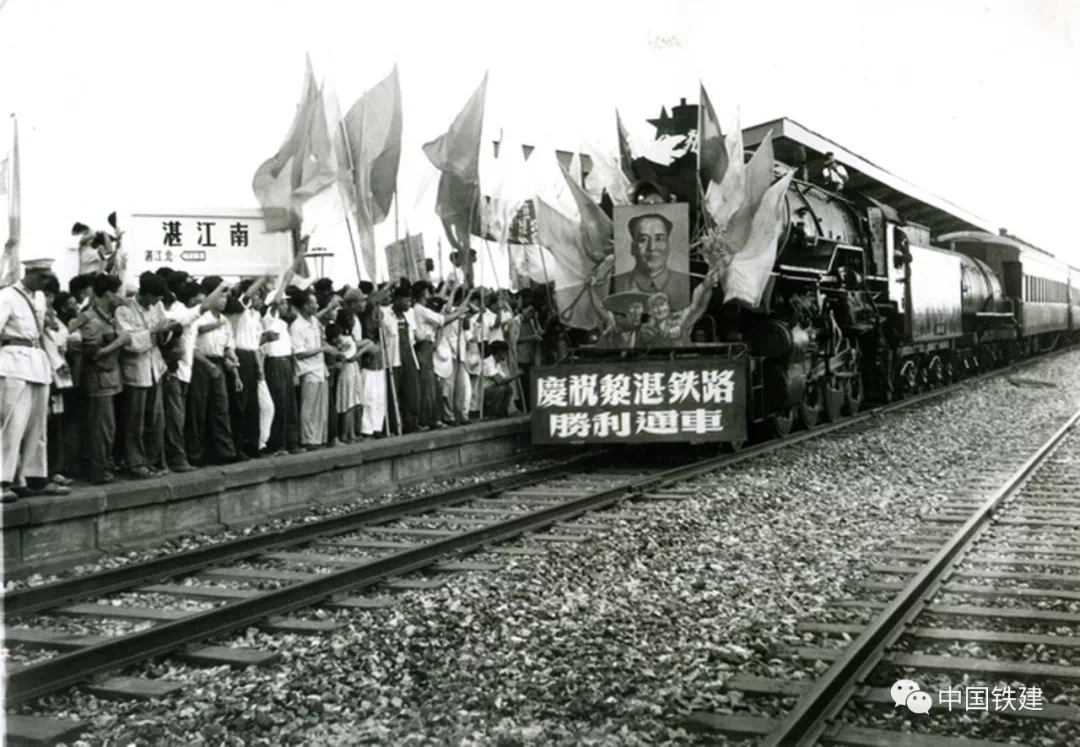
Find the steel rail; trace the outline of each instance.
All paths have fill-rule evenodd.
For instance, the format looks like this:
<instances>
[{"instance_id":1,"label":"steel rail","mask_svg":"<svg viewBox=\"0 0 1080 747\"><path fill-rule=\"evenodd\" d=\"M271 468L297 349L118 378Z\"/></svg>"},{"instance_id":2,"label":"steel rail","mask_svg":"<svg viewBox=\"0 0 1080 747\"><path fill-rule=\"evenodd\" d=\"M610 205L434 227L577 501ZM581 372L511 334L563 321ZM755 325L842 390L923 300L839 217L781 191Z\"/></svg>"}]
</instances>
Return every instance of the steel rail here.
<instances>
[{"instance_id":1,"label":"steel rail","mask_svg":"<svg viewBox=\"0 0 1080 747\"><path fill-rule=\"evenodd\" d=\"M528 472L441 491L405 501L361 509L338 516L216 544L49 584L25 588L0 597L0 623L17 616L38 613L63 604L125 590L166 578L188 575L211 565L236 562L278 548L312 541L320 537L343 533L368 525L392 520L402 515L460 502L485 493L498 492L545 479L585 460L604 458L599 454L586 454L561 463ZM946 394L961 387L1035 362L1040 359L1028 359L940 388L872 409L840 421L836 425L850 425L873 415ZM811 433L822 434L832 425L817 426ZM793 443L797 435L783 438L781 443Z\"/></svg>"},{"instance_id":2,"label":"steel rail","mask_svg":"<svg viewBox=\"0 0 1080 747\"><path fill-rule=\"evenodd\" d=\"M863 422L882 414L909 407L1037 361L1030 359L937 389L865 411L834 423L754 446L741 452L713 457L636 480L564 503L413 548L366 563L226 605L29 665L12 672L5 681L8 707L25 703L96 675L127 666L277 616L318 603L339 594L371 586L397 575L421 569L450 554L468 552L492 543L509 539L611 504L650 487L660 487L776 451ZM447 493L467 493L451 500L441 493L412 500L416 503L429 501L432 507L510 489L520 474L478 484L489 488L483 492L474 485L453 489ZM536 472L561 472L570 464L565 463L542 468ZM604 454L582 456L580 464L602 458ZM317 527L319 521L276 534ZM403 504L388 504L372 510L400 509ZM158 574L153 577L180 575L175 570ZM347 516L323 520L330 523L351 518ZM266 539L265 534L235 542ZM102 594L100 585L86 593ZM265 545L248 555L267 551ZM136 584L149 579L144 574ZM323 531L302 536L319 536Z\"/></svg>"},{"instance_id":3,"label":"steel rail","mask_svg":"<svg viewBox=\"0 0 1080 747\"><path fill-rule=\"evenodd\" d=\"M336 595L369 587L395 576L424 568L449 555L469 552L495 542L504 541L615 503L628 495L653 486L660 486L716 469L718 464L751 457L782 444L766 444L742 454L721 456L641 478L557 505L409 549L290 586L224 605L213 609L32 664L10 673L6 681L8 708L31 701L99 674L162 655L178 648L247 627L262 620L314 605Z\"/></svg>"},{"instance_id":4,"label":"steel rail","mask_svg":"<svg viewBox=\"0 0 1080 747\"><path fill-rule=\"evenodd\" d=\"M829 723L848 702L856 684L862 682L877 665L886 647L900 635L904 626L942 576L979 535L997 509L1021 487L1042 465L1080 420L1078 410L999 488L987 499L898 595L868 626L866 630L854 641L777 726L760 744L764 747L778 747L782 745L812 745L823 735Z\"/></svg>"},{"instance_id":5,"label":"steel rail","mask_svg":"<svg viewBox=\"0 0 1080 747\"><path fill-rule=\"evenodd\" d=\"M161 579L188 575L211 565L231 563L282 547L301 544L326 536L344 533L369 525L391 521L401 516L467 501L481 495L495 493L549 479L579 464L588 464L604 458L603 452L580 455L567 461L524 472L426 494L415 498L358 509L341 515L258 534L53 583L30 587L0 597L0 622L19 616L32 614L75 601L125 590Z\"/></svg>"}]
</instances>

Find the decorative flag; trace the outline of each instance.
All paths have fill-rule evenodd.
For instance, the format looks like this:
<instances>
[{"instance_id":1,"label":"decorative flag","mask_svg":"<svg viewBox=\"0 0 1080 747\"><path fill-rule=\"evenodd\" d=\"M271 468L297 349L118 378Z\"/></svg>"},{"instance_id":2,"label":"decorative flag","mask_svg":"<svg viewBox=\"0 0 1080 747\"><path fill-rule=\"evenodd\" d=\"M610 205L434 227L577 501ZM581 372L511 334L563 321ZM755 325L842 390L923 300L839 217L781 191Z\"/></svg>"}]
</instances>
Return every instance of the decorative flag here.
<instances>
[{"instance_id":1,"label":"decorative flag","mask_svg":"<svg viewBox=\"0 0 1080 747\"><path fill-rule=\"evenodd\" d=\"M514 222L524 205L536 193L531 185L522 146L511 137L504 135L500 147L500 157L495 160L494 184L489 195L482 200L480 233L484 236L491 235L501 246L505 246L511 239L511 232Z\"/></svg>"},{"instance_id":2,"label":"decorative flag","mask_svg":"<svg viewBox=\"0 0 1080 747\"><path fill-rule=\"evenodd\" d=\"M752 309L759 306L777 257L777 245L781 229L780 210L787 190L794 175L794 171L791 171L766 190L755 212L745 247L735 253L721 277L721 283L726 301L739 301Z\"/></svg>"},{"instance_id":3,"label":"decorative flag","mask_svg":"<svg viewBox=\"0 0 1080 747\"><path fill-rule=\"evenodd\" d=\"M351 178L345 190L355 209L363 259L369 277L376 278L376 250L374 226L387 218L396 192L401 150L402 117L400 83L396 64L390 75L358 99L343 118L338 149L343 152L351 170ZM340 142L347 137L348 143Z\"/></svg>"},{"instance_id":4,"label":"decorative flag","mask_svg":"<svg viewBox=\"0 0 1080 747\"><path fill-rule=\"evenodd\" d=\"M563 322L569 326L584 329L594 329L600 322L588 293L587 283L598 265L583 250L583 233L581 223L567 217L538 197L536 201L538 241L543 246L537 250L541 255L539 263L545 271L545 277L554 284L556 304ZM599 299L606 298L608 286L607 282L601 282L593 289ZM536 262L530 260L529 265L535 266Z\"/></svg>"},{"instance_id":5,"label":"decorative flag","mask_svg":"<svg viewBox=\"0 0 1080 747\"><path fill-rule=\"evenodd\" d=\"M0 286L10 285L17 281L20 275L19 248L21 233L21 190L19 168L19 155L17 121L13 116L13 137L11 154L5 161L5 180L0 180L0 186L4 187L7 196L8 226L8 235L0 255Z\"/></svg>"},{"instance_id":6,"label":"decorative flag","mask_svg":"<svg viewBox=\"0 0 1080 747\"><path fill-rule=\"evenodd\" d=\"M595 144L587 142L584 149L591 159L592 163L592 169L586 178L587 186L591 184L599 193L606 192L614 205L630 205L629 194L631 183L619 165L619 158L613 154L604 154ZM596 199L601 198L598 193Z\"/></svg>"},{"instance_id":7,"label":"decorative flag","mask_svg":"<svg viewBox=\"0 0 1080 747\"><path fill-rule=\"evenodd\" d=\"M442 220L451 244L466 258L466 276L471 283L471 229L474 215L478 212L479 186L479 156L488 77L486 72L481 84L452 123L448 131L438 138L424 145L423 150L430 160L441 172L436 204L436 212Z\"/></svg>"},{"instance_id":8,"label":"decorative flag","mask_svg":"<svg viewBox=\"0 0 1080 747\"><path fill-rule=\"evenodd\" d=\"M715 110L702 82L700 89L700 99L698 133L699 172L701 176L701 183L706 189L712 183L721 183L727 170L728 158L725 142ZM741 130L737 130L737 136L741 139Z\"/></svg>"},{"instance_id":9,"label":"decorative flag","mask_svg":"<svg viewBox=\"0 0 1080 747\"><path fill-rule=\"evenodd\" d=\"M758 147L745 169L744 184L744 192L742 203L732 217L725 233L728 240L733 247L741 247L747 244L754 218L773 177L774 160L771 130Z\"/></svg>"},{"instance_id":10,"label":"decorative flag","mask_svg":"<svg viewBox=\"0 0 1080 747\"><path fill-rule=\"evenodd\" d=\"M725 231L732 218L743 203L745 186L743 138L737 111L731 136L727 140L726 169L721 180L704 183L706 190L706 210L721 231Z\"/></svg>"},{"instance_id":11,"label":"decorative flag","mask_svg":"<svg viewBox=\"0 0 1080 747\"><path fill-rule=\"evenodd\" d=\"M601 262L614 251L614 225L612 219L605 214L600 207L585 191L578 181L560 164L581 219L580 228L581 236L580 247L587 257L595 264Z\"/></svg>"},{"instance_id":12,"label":"decorative flag","mask_svg":"<svg viewBox=\"0 0 1080 747\"><path fill-rule=\"evenodd\" d=\"M634 158L629 142L629 136L622 122L621 117L616 108L616 119L619 153L619 165L627 180L632 184L636 179L633 163Z\"/></svg>"},{"instance_id":13,"label":"decorative flag","mask_svg":"<svg viewBox=\"0 0 1080 747\"><path fill-rule=\"evenodd\" d=\"M301 100L287 136L278 152L259 167L253 179L253 190L263 209L267 230L272 232L299 229L302 206L308 199L335 182L337 178L337 167L332 150L321 93L316 83L309 57L306 62L306 74Z\"/></svg>"}]
</instances>

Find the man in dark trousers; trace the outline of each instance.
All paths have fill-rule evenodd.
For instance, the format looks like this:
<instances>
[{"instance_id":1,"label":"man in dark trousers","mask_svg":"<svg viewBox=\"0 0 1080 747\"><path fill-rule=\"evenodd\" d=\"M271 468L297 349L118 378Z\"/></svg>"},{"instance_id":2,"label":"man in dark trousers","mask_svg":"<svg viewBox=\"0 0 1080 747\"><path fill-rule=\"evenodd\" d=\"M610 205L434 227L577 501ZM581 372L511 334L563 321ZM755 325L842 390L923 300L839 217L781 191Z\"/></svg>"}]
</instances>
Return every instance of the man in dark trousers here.
<instances>
[{"instance_id":1,"label":"man in dark trousers","mask_svg":"<svg viewBox=\"0 0 1080 747\"><path fill-rule=\"evenodd\" d=\"M387 367L393 394L397 402L396 415L400 417L400 430L405 434L414 432L417 428L421 401L419 364L415 352L415 324L412 308L411 284L403 279L393 292L389 314L384 310L381 327L387 355ZM398 428L398 420L395 416L395 408L390 406L391 430L396 433Z\"/></svg>"},{"instance_id":2,"label":"man in dark trousers","mask_svg":"<svg viewBox=\"0 0 1080 747\"><path fill-rule=\"evenodd\" d=\"M205 447L209 447L210 454L221 463L247 460L246 456L236 449L233 441L229 411L229 389L237 387L239 380L235 373L238 366L235 355L232 328L222 312L226 299L223 294L215 304L196 321L196 344L191 381L188 392L187 415L185 434L188 445L188 460L192 465L200 466L206 458ZM201 290L207 296L222 283L222 278L213 276L202 279Z\"/></svg>"}]
</instances>

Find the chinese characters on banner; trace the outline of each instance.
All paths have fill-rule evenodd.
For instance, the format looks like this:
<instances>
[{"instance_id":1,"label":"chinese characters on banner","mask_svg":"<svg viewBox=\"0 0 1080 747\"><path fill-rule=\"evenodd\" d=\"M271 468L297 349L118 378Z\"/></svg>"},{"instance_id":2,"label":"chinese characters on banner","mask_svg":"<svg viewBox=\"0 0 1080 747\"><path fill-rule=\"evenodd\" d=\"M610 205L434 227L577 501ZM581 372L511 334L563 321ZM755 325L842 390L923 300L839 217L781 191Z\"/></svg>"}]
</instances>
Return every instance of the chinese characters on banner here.
<instances>
[{"instance_id":1,"label":"chinese characters on banner","mask_svg":"<svg viewBox=\"0 0 1080 747\"><path fill-rule=\"evenodd\" d=\"M746 440L746 360L701 359L697 360L636 363L624 361L556 366L537 369L532 378L532 432L534 444L550 444L565 442L644 442L727 441Z\"/></svg>"},{"instance_id":2,"label":"chinese characters on banner","mask_svg":"<svg viewBox=\"0 0 1080 747\"><path fill-rule=\"evenodd\" d=\"M428 279L422 235L416 235L394 242L386 247L388 277L393 283L405 276L411 283Z\"/></svg>"},{"instance_id":3,"label":"chinese characters on banner","mask_svg":"<svg viewBox=\"0 0 1080 747\"><path fill-rule=\"evenodd\" d=\"M280 272L292 259L291 237L288 232L266 233L264 221L260 210L239 209L219 212L161 213L137 213L132 215L131 244L128 267L129 279L138 277L142 272L164 266L184 270L195 276L219 275L224 276L252 276Z\"/></svg>"}]
</instances>

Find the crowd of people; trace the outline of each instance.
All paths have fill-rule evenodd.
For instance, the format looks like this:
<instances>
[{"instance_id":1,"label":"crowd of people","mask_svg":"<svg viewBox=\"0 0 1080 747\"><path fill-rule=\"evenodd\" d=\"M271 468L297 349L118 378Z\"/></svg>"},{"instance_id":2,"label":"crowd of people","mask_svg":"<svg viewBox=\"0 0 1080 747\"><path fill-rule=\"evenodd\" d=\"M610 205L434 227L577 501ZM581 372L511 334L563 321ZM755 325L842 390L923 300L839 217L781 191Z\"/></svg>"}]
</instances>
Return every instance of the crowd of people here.
<instances>
[{"instance_id":1,"label":"crowd of people","mask_svg":"<svg viewBox=\"0 0 1080 747\"><path fill-rule=\"evenodd\" d=\"M94 484L111 484L121 472L138 479L191 471L203 465L230 463L448 427L527 411L528 369L554 356L551 331L558 326L543 287L514 292L471 287L460 281L367 284L335 289L333 280L298 277L304 255L281 277L252 278L231 284L216 276L198 278L166 267L140 275L129 287L110 271L77 275L63 291L48 259L25 262L23 279L0 290L0 413L3 501L34 495L63 495L76 477Z\"/></svg>"}]
</instances>

